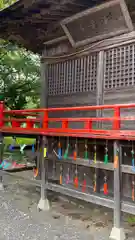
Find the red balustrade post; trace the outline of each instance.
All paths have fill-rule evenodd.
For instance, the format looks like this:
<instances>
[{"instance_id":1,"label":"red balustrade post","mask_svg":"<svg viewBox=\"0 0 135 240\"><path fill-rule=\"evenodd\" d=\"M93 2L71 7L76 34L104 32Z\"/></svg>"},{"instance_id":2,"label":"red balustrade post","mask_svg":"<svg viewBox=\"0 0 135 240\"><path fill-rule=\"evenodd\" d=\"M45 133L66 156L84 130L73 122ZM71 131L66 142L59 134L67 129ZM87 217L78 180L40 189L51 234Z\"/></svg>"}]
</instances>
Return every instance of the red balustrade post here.
<instances>
[{"instance_id":1,"label":"red balustrade post","mask_svg":"<svg viewBox=\"0 0 135 240\"><path fill-rule=\"evenodd\" d=\"M47 129L48 127L48 112L49 111L45 110L43 116L43 129Z\"/></svg>"},{"instance_id":2,"label":"red balustrade post","mask_svg":"<svg viewBox=\"0 0 135 240\"><path fill-rule=\"evenodd\" d=\"M113 120L114 118L113 123L113 130L119 130L120 128L120 107L116 106L118 107L114 107L114 115Z\"/></svg>"},{"instance_id":3,"label":"red balustrade post","mask_svg":"<svg viewBox=\"0 0 135 240\"><path fill-rule=\"evenodd\" d=\"M0 104L0 128L2 128L4 124L4 102L1 101Z\"/></svg>"},{"instance_id":4,"label":"red balustrade post","mask_svg":"<svg viewBox=\"0 0 135 240\"><path fill-rule=\"evenodd\" d=\"M26 127L29 129L33 128L34 124L34 122L30 121L32 120L28 118L26 123L27 123Z\"/></svg>"},{"instance_id":5,"label":"red balustrade post","mask_svg":"<svg viewBox=\"0 0 135 240\"><path fill-rule=\"evenodd\" d=\"M18 121L14 119L13 121L12 119L12 128L20 127L20 122L16 122Z\"/></svg>"},{"instance_id":6,"label":"red balustrade post","mask_svg":"<svg viewBox=\"0 0 135 240\"><path fill-rule=\"evenodd\" d=\"M89 120L85 121L84 125L85 123L84 128L89 131L92 130L92 120Z\"/></svg>"},{"instance_id":7,"label":"red balustrade post","mask_svg":"<svg viewBox=\"0 0 135 240\"><path fill-rule=\"evenodd\" d=\"M64 129L68 128L68 121L64 120L66 121L62 121L62 129Z\"/></svg>"}]
</instances>

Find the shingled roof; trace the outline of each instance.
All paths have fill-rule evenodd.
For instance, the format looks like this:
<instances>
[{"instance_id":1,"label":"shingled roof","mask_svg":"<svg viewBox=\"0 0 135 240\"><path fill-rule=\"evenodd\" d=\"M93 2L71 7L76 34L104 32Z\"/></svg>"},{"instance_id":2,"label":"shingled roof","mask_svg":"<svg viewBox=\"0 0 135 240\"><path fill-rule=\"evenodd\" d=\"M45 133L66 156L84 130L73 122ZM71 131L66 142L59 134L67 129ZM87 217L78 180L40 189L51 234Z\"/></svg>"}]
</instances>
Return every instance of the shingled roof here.
<instances>
[{"instance_id":1,"label":"shingled roof","mask_svg":"<svg viewBox=\"0 0 135 240\"><path fill-rule=\"evenodd\" d=\"M0 38L6 39L14 41L18 44L22 45L28 49L34 52L40 52L43 48L44 42L65 35L62 29L59 24L61 20L74 14L94 6L103 2L107 2L107 0L20 0L8 8L0 12ZM127 0L129 1L134 3L134 0Z\"/></svg>"}]
</instances>

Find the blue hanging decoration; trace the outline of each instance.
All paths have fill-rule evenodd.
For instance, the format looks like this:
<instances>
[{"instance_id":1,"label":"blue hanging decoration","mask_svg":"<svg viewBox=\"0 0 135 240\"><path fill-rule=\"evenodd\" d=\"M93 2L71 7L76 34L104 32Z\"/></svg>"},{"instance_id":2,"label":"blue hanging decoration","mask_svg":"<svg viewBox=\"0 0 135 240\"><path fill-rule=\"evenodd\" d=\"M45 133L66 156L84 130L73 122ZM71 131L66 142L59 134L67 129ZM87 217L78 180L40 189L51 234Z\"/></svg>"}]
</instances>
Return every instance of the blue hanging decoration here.
<instances>
[{"instance_id":1,"label":"blue hanging decoration","mask_svg":"<svg viewBox=\"0 0 135 240\"><path fill-rule=\"evenodd\" d=\"M9 151L13 151L14 149L14 147L16 143L16 139L17 138L13 137L13 145L12 143L9 147Z\"/></svg>"},{"instance_id":2,"label":"blue hanging decoration","mask_svg":"<svg viewBox=\"0 0 135 240\"><path fill-rule=\"evenodd\" d=\"M132 171L135 172L135 161L134 156L134 152L133 148L131 152L132 156Z\"/></svg>"},{"instance_id":3,"label":"blue hanging decoration","mask_svg":"<svg viewBox=\"0 0 135 240\"><path fill-rule=\"evenodd\" d=\"M33 143L32 145L32 153L36 152L35 151L35 147Z\"/></svg>"},{"instance_id":4,"label":"blue hanging decoration","mask_svg":"<svg viewBox=\"0 0 135 240\"><path fill-rule=\"evenodd\" d=\"M11 163L6 161L5 159L0 165L0 169L6 169L11 166Z\"/></svg>"},{"instance_id":5,"label":"blue hanging decoration","mask_svg":"<svg viewBox=\"0 0 135 240\"><path fill-rule=\"evenodd\" d=\"M9 148L10 151L13 151L14 149L14 145L10 145Z\"/></svg>"},{"instance_id":6,"label":"blue hanging decoration","mask_svg":"<svg viewBox=\"0 0 135 240\"><path fill-rule=\"evenodd\" d=\"M5 163L5 161L2 161L1 165L0 163L0 169L2 169Z\"/></svg>"},{"instance_id":7,"label":"blue hanging decoration","mask_svg":"<svg viewBox=\"0 0 135 240\"><path fill-rule=\"evenodd\" d=\"M3 165L3 169L8 169L12 164L9 162L5 162L4 167Z\"/></svg>"},{"instance_id":8,"label":"blue hanging decoration","mask_svg":"<svg viewBox=\"0 0 135 240\"><path fill-rule=\"evenodd\" d=\"M62 150L60 141L59 140L58 147L58 159L61 160L62 158Z\"/></svg>"}]
</instances>

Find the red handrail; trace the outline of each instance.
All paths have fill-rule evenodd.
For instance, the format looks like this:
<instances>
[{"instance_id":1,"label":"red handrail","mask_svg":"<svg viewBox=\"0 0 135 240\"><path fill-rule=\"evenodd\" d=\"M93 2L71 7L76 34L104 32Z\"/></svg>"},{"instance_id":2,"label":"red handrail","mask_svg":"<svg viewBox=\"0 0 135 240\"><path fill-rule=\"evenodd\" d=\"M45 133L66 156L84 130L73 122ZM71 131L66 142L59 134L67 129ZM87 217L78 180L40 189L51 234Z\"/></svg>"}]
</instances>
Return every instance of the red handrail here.
<instances>
[{"instance_id":1,"label":"red handrail","mask_svg":"<svg viewBox=\"0 0 135 240\"><path fill-rule=\"evenodd\" d=\"M121 130L121 121L135 121L135 116L123 117L120 116L120 110L124 108L127 109L135 108L135 103L127 104L108 105L92 106L68 107L56 108L52 108L44 109L46 108L38 109L14 110L4 110L4 103L0 101L0 127L1 131L20 132L24 131L28 132L35 132L40 134L57 135L80 136L84 136L88 135L88 137L95 135L95 136L99 135L103 138L105 134L109 138L120 137L124 139L124 136L128 136L135 135L135 130ZM54 112L79 111L88 111L99 110L99 109L103 110L112 109L114 112L113 117L98 117L64 118L49 118L47 113ZM99 129L93 129L93 122L103 122L101 123L107 122L112 124L112 130L103 130L102 127ZM84 126L79 129L70 128L68 124L72 122L83 122ZM52 122L61 122L61 127L50 128L48 124ZM26 118L21 117L22 118L17 118L13 115L19 116L17 115L23 116L23 114ZM5 126L5 122L11 123L11 126ZM22 122L26 124L25 126L22 126ZM38 124L37 128L35 128L35 124ZM29 116L31 118L27 118Z\"/></svg>"}]
</instances>

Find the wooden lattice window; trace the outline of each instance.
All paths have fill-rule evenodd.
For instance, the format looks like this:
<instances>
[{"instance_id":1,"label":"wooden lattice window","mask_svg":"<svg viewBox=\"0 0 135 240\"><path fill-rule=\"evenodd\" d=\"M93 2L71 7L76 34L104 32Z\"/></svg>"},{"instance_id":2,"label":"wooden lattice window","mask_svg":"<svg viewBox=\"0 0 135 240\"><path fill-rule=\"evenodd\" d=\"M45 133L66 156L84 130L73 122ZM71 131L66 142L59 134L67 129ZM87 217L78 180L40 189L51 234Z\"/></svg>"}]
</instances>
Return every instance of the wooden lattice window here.
<instances>
[{"instance_id":1,"label":"wooden lattice window","mask_svg":"<svg viewBox=\"0 0 135 240\"><path fill-rule=\"evenodd\" d=\"M48 67L48 77L49 95L63 95L73 93L85 92L94 91L96 90L96 86L97 68L97 56L96 54L92 54L92 55L74 59L69 60L57 63L49 64Z\"/></svg>"},{"instance_id":2,"label":"wooden lattice window","mask_svg":"<svg viewBox=\"0 0 135 240\"><path fill-rule=\"evenodd\" d=\"M104 87L105 89L120 88L130 86L134 86L135 84L135 45L133 44L129 45L128 45L112 49L105 52L105 63L104 82Z\"/></svg>"}]
</instances>

